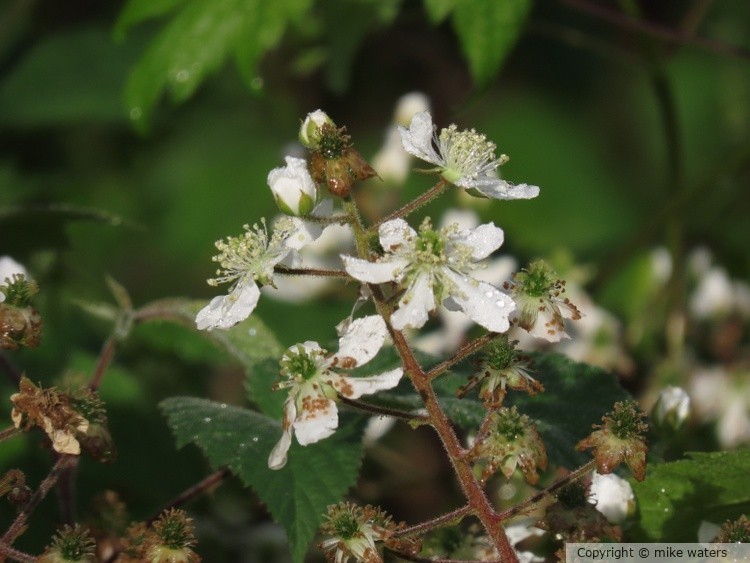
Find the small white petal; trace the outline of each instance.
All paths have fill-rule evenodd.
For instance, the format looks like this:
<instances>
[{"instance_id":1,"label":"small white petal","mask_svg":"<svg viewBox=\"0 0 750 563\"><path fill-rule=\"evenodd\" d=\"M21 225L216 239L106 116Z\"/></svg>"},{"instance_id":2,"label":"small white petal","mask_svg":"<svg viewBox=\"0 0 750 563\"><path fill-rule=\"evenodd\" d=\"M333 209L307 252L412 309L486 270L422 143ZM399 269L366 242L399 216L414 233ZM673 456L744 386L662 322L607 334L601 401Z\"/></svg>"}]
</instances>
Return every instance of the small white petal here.
<instances>
[{"instance_id":1,"label":"small white petal","mask_svg":"<svg viewBox=\"0 0 750 563\"><path fill-rule=\"evenodd\" d=\"M456 236L451 238L451 241L457 241L468 246L472 249L472 259L476 261L484 259L501 246L504 240L503 230L491 223L480 225L480 226L472 230L463 231Z\"/></svg>"},{"instance_id":2,"label":"small white petal","mask_svg":"<svg viewBox=\"0 0 750 563\"><path fill-rule=\"evenodd\" d=\"M305 446L317 442L330 436L334 433L338 425L338 417L336 404L333 400L327 399L317 394L311 394L306 396L312 400L312 410L305 410L304 406L294 424L294 430L298 441L300 445ZM304 397L300 397L297 401L304 401Z\"/></svg>"},{"instance_id":3,"label":"small white petal","mask_svg":"<svg viewBox=\"0 0 750 563\"><path fill-rule=\"evenodd\" d=\"M465 185L460 186L467 188L475 188L481 193L489 198L503 200L530 199L537 197L540 190L538 186L523 184L515 185L502 179L490 177L481 177L474 180L468 179ZM458 186L461 183L457 182Z\"/></svg>"},{"instance_id":4,"label":"small white petal","mask_svg":"<svg viewBox=\"0 0 750 563\"><path fill-rule=\"evenodd\" d=\"M296 408L294 399L290 396L285 403L284 408L284 419L282 424L283 430L282 436L274 447L269 456L268 463L269 468L274 470L283 468L286 464L288 451L291 445L293 424L296 417Z\"/></svg>"},{"instance_id":5,"label":"small white petal","mask_svg":"<svg viewBox=\"0 0 750 563\"><path fill-rule=\"evenodd\" d=\"M399 279L404 270L408 266L409 262L406 258L390 257L379 262L371 262L345 255L341 255L345 271L354 278L362 282L369 283L383 283Z\"/></svg>"},{"instance_id":6,"label":"small white petal","mask_svg":"<svg viewBox=\"0 0 750 563\"><path fill-rule=\"evenodd\" d=\"M399 130L404 148L409 154L438 166L442 166L444 163L433 147L433 142L434 128L431 116L429 112L425 111L417 114L412 118L409 128L399 127Z\"/></svg>"},{"instance_id":7,"label":"small white petal","mask_svg":"<svg viewBox=\"0 0 750 563\"><path fill-rule=\"evenodd\" d=\"M231 293L225 296L218 296L212 299L207 306L200 310L196 317L196 325L199 330L211 330L215 328L227 329L246 319L256 307L260 294L258 287L251 278L246 281L239 283Z\"/></svg>"},{"instance_id":8,"label":"small white petal","mask_svg":"<svg viewBox=\"0 0 750 563\"><path fill-rule=\"evenodd\" d=\"M425 324L428 318L428 313L436 308L435 299L432 288L430 275L419 275L400 300L398 309L392 314L391 319L392 326L397 330L402 330L405 328L420 328Z\"/></svg>"},{"instance_id":9,"label":"small white petal","mask_svg":"<svg viewBox=\"0 0 750 563\"><path fill-rule=\"evenodd\" d=\"M397 386L403 374L403 370L400 367L395 369L378 375L365 377L354 377L340 376L339 381L331 381L335 388L344 396L351 399L356 399L364 395L369 395L381 390L391 389Z\"/></svg>"},{"instance_id":10,"label":"small white petal","mask_svg":"<svg viewBox=\"0 0 750 563\"><path fill-rule=\"evenodd\" d=\"M374 315L354 320L350 325L346 332L339 340L339 350L333 360L339 360L339 366L343 365L343 358L351 358L356 362L356 366L364 364L372 359L383 345L387 332L386 326L382 318L378 315Z\"/></svg>"},{"instance_id":11,"label":"small white petal","mask_svg":"<svg viewBox=\"0 0 750 563\"><path fill-rule=\"evenodd\" d=\"M721 530L721 526L708 521L701 521L698 531L698 542L703 543L709 543L713 541L717 536Z\"/></svg>"},{"instance_id":12,"label":"small white petal","mask_svg":"<svg viewBox=\"0 0 750 563\"><path fill-rule=\"evenodd\" d=\"M533 326L528 331L529 334L537 338L543 339L553 343L559 342L564 339L569 339L570 337L563 329L562 331L556 322L550 306L548 304L543 310L539 311L537 318ZM570 316L565 314L567 308L563 308L561 311L563 318L570 318Z\"/></svg>"},{"instance_id":13,"label":"small white petal","mask_svg":"<svg viewBox=\"0 0 750 563\"><path fill-rule=\"evenodd\" d=\"M610 523L619 524L625 521L635 498L631 485L625 480L613 474L602 475L596 472L593 472L590 490L591 496L589 502L595 505L596 509L604 515Z\"/></svg>"},{"instance_id":14,"label":"small white petal","mask_svg":"<svg viewBox=\"0 0 750 563\"><path fill-rule=\"evenodd\" d=\"M417 233L411 228L405 220L398 218L384 223L379 227L379 237L381 245L386 252L395 252L399 249L409 245L417 237Z\"/></svg>"},{"instance_id":15,"label":"small white petal","mask_svg":"<svg viewBox=\"0 0 750 563\"><path fill-rule=\"evenodd\" d=\"M309 221L305 221L304 218L296 217L290 217L295 227L295 231L284 241L287 247L295 250L299 250L311 243L320 237L325 228L323 225ZM331 215L333 208L333 203L331 199L325 199L312 211L311 215L317 217L327 217Z\"/></svg>"},{"instance_id":16,"label":"small white petal","mask_svg":"<svg viewBox=\"0 0 750 563\"><path fill-rule=\"evenodd\" d=\"M446 269L445 274L456 286L457 291L450 296L474 322L493 332L504 333L510 328L509 316L515 309L515 304L510 297L490 284L467 277Z\"/></svg>"}]
</instances>

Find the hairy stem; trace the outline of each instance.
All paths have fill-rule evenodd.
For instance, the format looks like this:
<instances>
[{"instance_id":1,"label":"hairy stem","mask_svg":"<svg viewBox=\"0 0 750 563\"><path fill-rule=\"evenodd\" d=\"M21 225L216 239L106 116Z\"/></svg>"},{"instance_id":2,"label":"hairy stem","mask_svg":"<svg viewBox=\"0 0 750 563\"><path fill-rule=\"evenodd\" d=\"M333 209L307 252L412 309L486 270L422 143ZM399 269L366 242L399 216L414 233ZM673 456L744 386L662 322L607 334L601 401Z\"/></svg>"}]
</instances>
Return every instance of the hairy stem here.
<instances>
[{"instance_id":1,"label":"hairy stem","mask_svg":"<svg viewBox=\"0 0 750 563\"><path fill-rule=\"evenodd\" d=\"M421 534L441 527L453 525L459 523L463 518L472 513L471 507L467 505L422 523L399 530L392 535L396 538L407 537L413 535Z\"/></svg>"},{"instance_id":2,"label":"hairy stem","mask_svg":"<svg viewBox=\"0 0 750 563\"><path fill-rule=\"evenodd\" d=\"M4 542L0 541L0 552L3 556L7 557L11 560L16 561L22 563L34 563L37 561L37 557L31 555L17 550L11 547Z\"/></svg>"},{"instance_id":3,"label":"hairy stem","mask_svg":"<svg viewBox=\"0 0 750 563\"><path fill-rule=\"evenodd\" d=\"M274 269L274 273L285 275L308 276L325 277L348 278L348 274L342 270L333 270L309 268L289 268L282 266L276 266Z\"/></svg>"},{"instance_id":4,"label":"hairy stem","mask_svg":"<svg viewBox=\"0 0 750 563\"><path fill-rule=\"evenodd\" d=\"M441 179L437 184L407 204L378 221L368 229L372 233L376 232L380 225L390 220L405 217L421 207L427 204L439 196L451 184Z\"/></svg>"},{"instance_id":5,"label":"hairy stem","mask_svg":"<svg viewBox=\"0 0 750 563\"><path fill-rule=\"evenodd\" d=\"M550 497L563 487L583 477L594 469L597 466L595 460L591 460L579 468L556 481L551 485L533 496L499 514L499 518L503 520L509 519L519 514L524 513L533 508L539 503L545 499Z\"/></svg>"},{"instance_id":6,"label":"hairy stem","mask_svg":"<svg viewBox=\"0 0 750 563\"><path fill-rule=\"evenodd\" d=\"M425 373L426 378L431 380L445 372L464 359L480 350L487 344L500 335L499 333L488 333L465 344L455 352L453 356L438 364Z\"/></svg>"},{"instance_id":7,"label":"hairy stem","mask_svg":"<svg viewBox=\"0 0 750 563\"><path fill-rule=\"evenodd\" d=\"M409 421L428 421L429 419L426 415L416 414L387 407L378 406L361 401L351 399L339 394L337 399L342 403L362 411L377 415L382 415Z\"/></svg>"},{"instance_id":8,"label":"hairy stem","mask_svg":"<svg viewBox=\"0 0 750 563\"><path fill-rule=\"evenodd\" d=\"M113 360L116 348L116 342L114 336L110 336L105 342L99 355L89 387L93 390L97 390L101 384L104 374Z\"/></svg>"},{"instance_id":9,"label":"hairy stem","mask_svg":"<svg viewBox=\"0 0 750 563\"><path fill-rule=\"evenodd\" d=\"M30 516L38 505L46 496L56 483L61 473L68 468L72 467L78 463L78 456L68 455L61 455L54 464L46 478L42 482L26 504L21 510L0 541L9 546L13 543L23 530Z\"/></svg>"},{"instance_id":10,"label":"hairy stem","mask_svg":"<svg viewBox=\"0 0 750 563\"><path fill-rule=\"evenodd\" d=\"M18 429L14 427L10 427L0 431L0 441L2 441L9 438L13 436L19 432L19 429Z\"/></svg>"}]
</instances>

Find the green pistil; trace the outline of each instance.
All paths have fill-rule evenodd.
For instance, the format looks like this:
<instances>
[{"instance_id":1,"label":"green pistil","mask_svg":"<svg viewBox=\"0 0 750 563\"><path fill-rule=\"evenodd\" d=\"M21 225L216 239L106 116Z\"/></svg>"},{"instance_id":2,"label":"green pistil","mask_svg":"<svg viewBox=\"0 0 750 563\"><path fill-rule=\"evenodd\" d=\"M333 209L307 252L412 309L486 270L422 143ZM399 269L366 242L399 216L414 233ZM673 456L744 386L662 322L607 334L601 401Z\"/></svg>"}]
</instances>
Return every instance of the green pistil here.
<instances>
[{"instance_id":1,"label":"green pistil","mask_svg":"<svg viewBox=\"0 0 750 563\"><path fill-rule=\"evenodd\" d=\"M613 412L606 418L608 427L615 436L622 440L629 440L637 437L647 429L646 425L642 420L643 414L638 411L635 401L617 402Z\"/></svg>"},{"instance_id":2,"label":"green pistil","mask_svg":"<svg viewBox=\"0 0 750 563\"><path fill-rule=\"evenodd\" d=\"M360 524L353 514L346 512L337 516L332 523L336 535L344 540L351 540L357 535L360 529Z\"/></svg>"},{"instance_id":3,"label":"green pistil","mask_svg":"<svg viewBox=\"0 0 750 563\"><path fill-rule=\"evenodd\" d=\"M528 417L519 413L515 407L510 408L505 408L498 411L498 419L496 429L498 434L510 442L514 441L520 437L525 433L528 422Z\"/></svg>"},{"instance_id":4,"label":"green pistil","mask_svg":"<svg viewBox=\"0 0 750 563\"><path fill-rule=\"evenodd\" d=\"M320 129L320 140L318 145L318 149L324 158L328 160L337 159L341 158L344 152L350 145L350 137L345 134L345 128L337 128L329 124L324 124Z\"/></svg>"},{"instance_id":5,"label":"green pistil","mask_svg":"<svg viewBox=\"0 0 750 563\"><path fill-rule=\"evenodd\" d=\"M5 296L6 303L17 307L24 307L29 305L31 299L38 291L38 286L35 281L26 280L24 274L15 274L10 278L4 280L0 280L0 290Z\"/></svg>"},{"instance_id":6,"label":"green pistil","mask_svg":"<svg viewBox=\"0 0 750 563\"><path fill-rule=\"evenodd\" d=\"M486 353L484 361L486 366L491 369L499 371L503 371L509 368L517 362L515 346L514 342L509 342L506 338L495 342L490 345Z\"/></svg>"},{"instance_id":7,"label":"green pistil","mask_svg":"<svg viewBox=\"0 0 750 563\"><path fill-rule=\"evenodd\" d=\"M557 282L555 272L543 261L539 260L532 263L527 270L524 270L516 274L514 281L522 292L526 295L537 298L548 297L555 288Z\"/></svg>"},{"instance_id":8,"label":"green pistil","mask_svg":"<svg viewBox=\"0 0 750 563\"><path fill-rule=\"evenodd\" d=\"M283 367L293 376L301 377L303 380L308 381L314 377L318 372L317 362L304 351L300 351L299 353L288 358L282 362Z\"/></svg>"}]
</instances>

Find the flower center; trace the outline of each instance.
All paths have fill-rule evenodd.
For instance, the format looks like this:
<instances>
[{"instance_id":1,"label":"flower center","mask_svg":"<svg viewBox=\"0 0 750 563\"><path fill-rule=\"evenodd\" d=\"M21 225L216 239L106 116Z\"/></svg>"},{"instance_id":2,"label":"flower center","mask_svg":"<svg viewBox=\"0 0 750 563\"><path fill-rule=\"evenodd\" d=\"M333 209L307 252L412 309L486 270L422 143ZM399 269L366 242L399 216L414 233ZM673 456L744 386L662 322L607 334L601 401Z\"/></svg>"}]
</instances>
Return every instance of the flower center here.
<instances>
[{"instance_id":1,"label":"flower center","mask_svg":"<svg viewBox=\"0 0 750 563\"><path fill-rule=\"evenodd\" d=\"M498 434L510 442L515 440L522 436L525 432L527 421L526 417L522 415L514 407L509 409L502 409L498 414L496 429Z\"/></svg>"},{"instance_id":2,"label":"flower center","mask_svg":"<svg viewBox=\"0 0 750 563\"><path fill-rule=\"evenodd\" d=\"M561 283L556 277L554 271L544 262L540 260L532 263L527 270L522 271L516 274L514 281L521 288L521 292L527 296L537 298L548 298L558 291L558 287Z\"/></svg>"},{"instance_id":3,"label":"flower center","mask_svg":"<svg viewBox=\"0 0 750 563\"><path fill-rule=\"evenodd\" d=\"M328 160L341 158L344 152L350 145L350 137L345 134L345 128L338 128L328 123L324 123L319 130L320 138L318 148L323 157Z\"/></svg>"},{"instance_id":4,"label":"flower center","mask_svg":"<svg viewBox=\"0 0 750 563\"><path fill-rule=\"evenodd\" d=\"M295 377L298 377L305 381L309 381L318 374L318 364L315 358L312 357L302 350L297 354L288 357L282 361L283 368L288 371L289 374Z\"/></svg>"},{"instance_id":5,"label":"flower center","mask_svg":"<svg viewBox=\"0 0 750 563\"><path fill-rule=\"evenodd\" d=\"M475 178L481 175L485 175L499 166L503 161L495 158L496 145L487 139L485 135L477 133L474 129L459 131L454 123L441 131L438 141L441 154L445 162L443 173L443 177L449 181L454 182L460 178L470 177Z\"/></svg>"},{"instance_id":6,"label":"flower center","mask_svg":"<svg viewBox=\"0 0 750 563\"><path fill-rule=\"evenodd\" d=\"M360 526L355 516L349 513L342 513L336 518L332 524L337 536L344 540L350 540L357 536Z\"/></svg>"}]
</instances>

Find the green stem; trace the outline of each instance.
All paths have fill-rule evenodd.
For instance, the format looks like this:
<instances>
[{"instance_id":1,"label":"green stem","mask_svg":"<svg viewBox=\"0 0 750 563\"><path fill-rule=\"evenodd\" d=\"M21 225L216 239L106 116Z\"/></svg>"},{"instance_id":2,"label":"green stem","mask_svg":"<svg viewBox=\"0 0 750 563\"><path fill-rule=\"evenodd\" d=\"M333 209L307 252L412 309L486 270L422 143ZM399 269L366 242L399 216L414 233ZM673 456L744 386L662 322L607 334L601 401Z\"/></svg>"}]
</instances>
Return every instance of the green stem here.
<instances>
[{"instance_id":1,"label":"green stem","mask_svg":"<svg viewBox=\"0 0 750 563\"><path fill-rule=\"evenodd\" d=\"M369 233L376 233L380 225L388 221L398 218L402 218L407 216L416 210L432 201L444 192L451 185L446 181L441 179L437 184L416 198L377 222L369 228Z\"/></svg>"}]
</instances>

